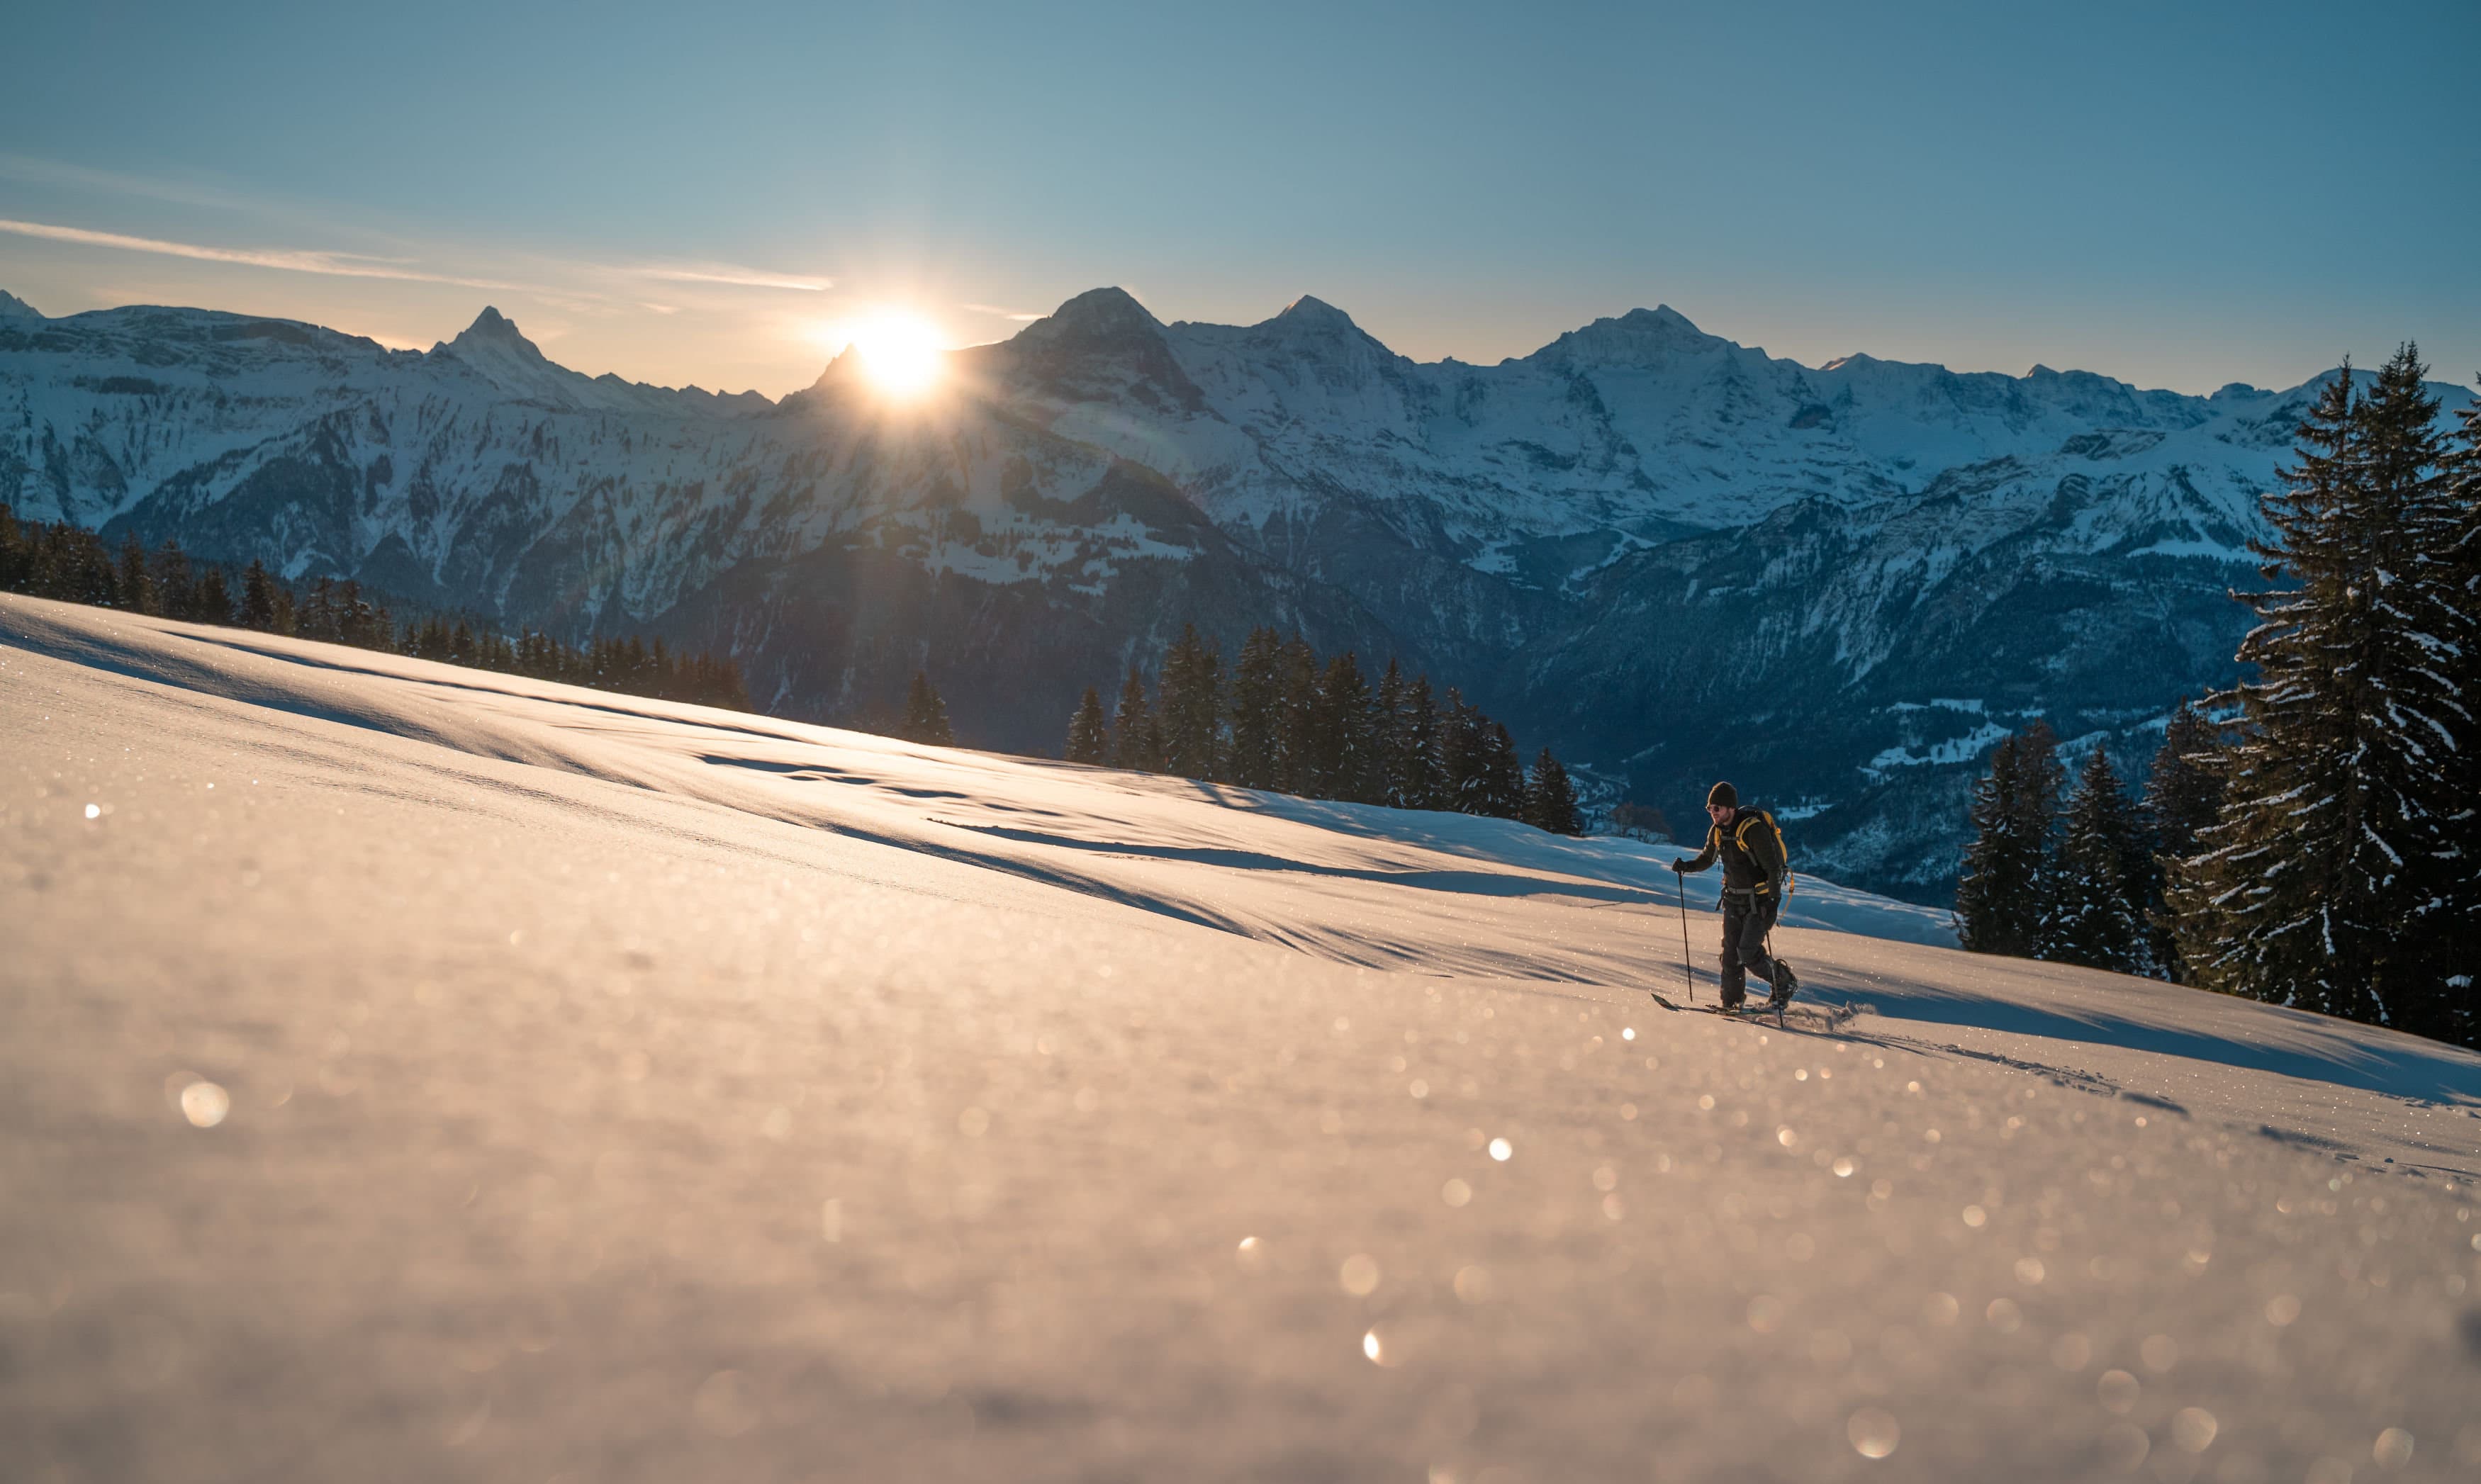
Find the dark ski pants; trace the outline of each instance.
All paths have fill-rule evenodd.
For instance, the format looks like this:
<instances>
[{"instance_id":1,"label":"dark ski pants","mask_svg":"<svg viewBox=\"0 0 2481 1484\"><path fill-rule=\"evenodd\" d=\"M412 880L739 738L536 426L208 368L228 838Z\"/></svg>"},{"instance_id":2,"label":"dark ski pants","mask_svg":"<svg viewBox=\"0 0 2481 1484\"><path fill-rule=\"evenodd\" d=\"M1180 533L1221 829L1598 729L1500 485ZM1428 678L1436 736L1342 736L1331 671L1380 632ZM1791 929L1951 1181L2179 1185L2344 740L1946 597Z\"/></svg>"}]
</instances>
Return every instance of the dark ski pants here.
<instances>
[{"instance_id":1,"label":"dark ski pants","mask_svg":"<svg viewBox=\"0 0 2481 1484\"><path fill-rule=\"evenodd\" d=\"M1747 973L1754 971L1771 994L1775 967L1764 950L1765 940L1777 915L1778 903L1772 896L1752 896L1726 891L1723 897L1723 926L1720 958L1720 996L1726 1005L1737 1004L1744 999Z\"/></svg>"}]
</instances>

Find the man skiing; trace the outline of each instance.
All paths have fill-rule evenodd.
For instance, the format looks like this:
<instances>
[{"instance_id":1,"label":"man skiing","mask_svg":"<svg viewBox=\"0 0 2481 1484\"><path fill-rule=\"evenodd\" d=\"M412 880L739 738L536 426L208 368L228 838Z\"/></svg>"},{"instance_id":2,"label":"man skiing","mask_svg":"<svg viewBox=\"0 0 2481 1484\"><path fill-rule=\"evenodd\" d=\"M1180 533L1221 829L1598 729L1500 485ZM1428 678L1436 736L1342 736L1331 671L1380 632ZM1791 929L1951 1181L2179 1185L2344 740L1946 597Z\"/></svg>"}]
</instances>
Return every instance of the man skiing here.
<instances>
[{"instance_id":1,"label":"man skiing","mask_svg":"<svg viewBox=\"0 0 2481 1484\"><path fill-rule=\"evenodd\" d=\"M1724 870L1720 995L1725 1009L1738 1010L1745 997L1746 974L1753 969L1770 987L1769 1004L1777 1009L1790 1002L1799 982L1789 965L1764 951L1768 933L1775 924L1788 881L1788 865L1779 830L1764 810L1740 807L1735 787L1729 782L1717 782L1710 793L1707 811L1712 823L1702 851L1696 856L1676 859L1670 868L1683 874L1704 872L1719 858Z\"/></svg>"}]
</instances>

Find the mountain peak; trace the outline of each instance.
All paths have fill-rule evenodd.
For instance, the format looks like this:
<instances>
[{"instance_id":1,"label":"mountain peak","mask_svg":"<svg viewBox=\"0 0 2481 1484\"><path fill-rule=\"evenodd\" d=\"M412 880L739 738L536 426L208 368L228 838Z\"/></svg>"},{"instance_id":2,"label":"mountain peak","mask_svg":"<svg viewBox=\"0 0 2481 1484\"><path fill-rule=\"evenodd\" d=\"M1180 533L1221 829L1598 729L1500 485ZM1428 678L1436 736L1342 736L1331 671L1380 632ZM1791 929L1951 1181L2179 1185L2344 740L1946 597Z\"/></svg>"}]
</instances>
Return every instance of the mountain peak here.
<instances>
[{"instance_id":1,"label":"mountain peak","mask_svg":"<svg viewBox=\"0 0 2481 1484\"><path fill-rule=\"evenodd\" d=\"M0 321L16 320L43 321L45 316L22 299L5 291L0 291Z\"/></svg>"},{"instance_id":2,"label":"mountain peak","mask_svg":"<svg viewBox=\"0 0 2481 1484\"><path fill-rule=\"evenodd\" d=\"M1309 327L1335 328L1357 328L1347 313L1313 296L1305 295L1297 299L1275 317L1279 323Z\"/></svg>"},{"instance_id":3,"label":"mountain peak","mask_svg":"<svg viewBox=\"0 0 2481 1484\"><path fill-rule=\"evenodd\" d=\"M514 323L503 315L493 306L486 305L468 327L451 344L467 344L486 342L539 351L520 331Z\"/></svg>"},{"instance_id":4,"label":"mountain peak","mask_svg":"<svg viewBox=\"0 0 2481 1484\"><path fill-rule=\"evenodd\" d=\"M1050 342L1089 343L1136 336L1159 336L1162 324L1123 288L1109 286L1086 291L1063 302L1050 317L1029 324L1017 338L1038 344Z\"/></svg>"},{"instance_id":5,"label":"mountain peak","mask_svg":"<svg viewBox=\"0 0 2481 1484\"><path fill-rule=\"evenodd\" d=\"M1636 307L1621 317L1618 323L1641 329L1657 328L1702 337L1705 333L1683 314L1666 303L1650 310Z\"/></svg>"},{"instance_id":6,"label":"mountain peak","mask_svg":"<svg viewBox=\"0 0 2481 1484\"><path fill-rule=\"evenodd\" d=\"M1535 355L1554 361L1576 365L1651 366L1674 355L1731 346L1731 342L1705 333L1684 315L1666 304L1651 310L1639 307L1616 318L1604 318L1561 336Z\"/></svg>"}]
</instances>

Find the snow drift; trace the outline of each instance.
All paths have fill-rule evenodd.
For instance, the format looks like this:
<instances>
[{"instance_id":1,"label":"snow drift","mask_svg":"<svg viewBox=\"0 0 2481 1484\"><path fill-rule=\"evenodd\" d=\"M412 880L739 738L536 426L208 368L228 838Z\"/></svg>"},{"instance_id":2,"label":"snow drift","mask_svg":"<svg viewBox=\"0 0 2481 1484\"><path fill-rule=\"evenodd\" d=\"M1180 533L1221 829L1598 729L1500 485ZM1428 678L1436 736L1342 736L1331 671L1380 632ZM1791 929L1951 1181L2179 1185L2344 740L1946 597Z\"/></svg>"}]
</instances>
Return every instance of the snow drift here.
<instances>
[{"instance_id":1,"label":"snow drift","mask_svg":"<svg viewBox=\"0 0 2481 1484\"><path fill-rule=\"evenodd\" d=\"M1801 967L1813 1009L1787 1033L1659 1009L1646 989L1684 990L1665 850L953 750L18 598L0 598L0 985L12 1028L0 1068L0 1423L36 1478L403 1476L1519 1479L2151 1476L2164 1481L2457 1476L2478 1467L2481 1058L2391 1033L2087 971L1955 953L1934 913L1817 885L1776 945ZM1698 997L1711 1000L1713 917L1691 893Z\"/></svg>"}]
</instances>

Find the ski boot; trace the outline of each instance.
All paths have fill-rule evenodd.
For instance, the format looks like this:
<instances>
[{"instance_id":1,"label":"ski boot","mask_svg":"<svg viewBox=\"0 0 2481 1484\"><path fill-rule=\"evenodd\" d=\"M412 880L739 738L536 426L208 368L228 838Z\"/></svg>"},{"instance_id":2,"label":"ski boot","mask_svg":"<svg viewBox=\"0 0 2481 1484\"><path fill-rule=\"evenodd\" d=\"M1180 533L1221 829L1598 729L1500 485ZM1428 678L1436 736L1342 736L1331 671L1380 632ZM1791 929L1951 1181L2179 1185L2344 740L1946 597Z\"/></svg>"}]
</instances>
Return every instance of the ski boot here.
<instances>
[{"instance_id":1,"label":"ski boot","mask_svg":"<svg viewBox=\"0 0 2481 1484\"><path fill-rule=\"evenodd\" d=\"M1799 979L1789 964L1778 958L1774 961L1772 986L1767 1006L1779 1014L1790 1002L1798 989Z\"/></svg>"}]
</instances>

